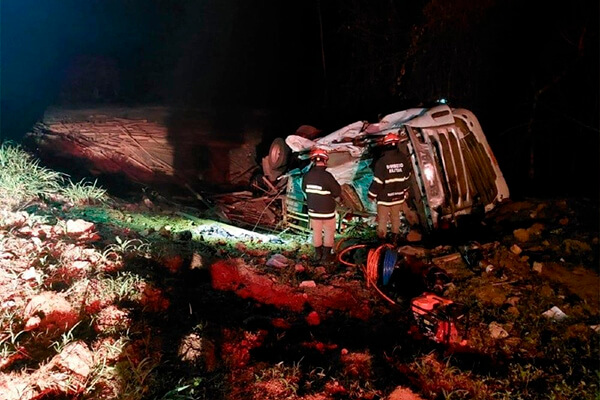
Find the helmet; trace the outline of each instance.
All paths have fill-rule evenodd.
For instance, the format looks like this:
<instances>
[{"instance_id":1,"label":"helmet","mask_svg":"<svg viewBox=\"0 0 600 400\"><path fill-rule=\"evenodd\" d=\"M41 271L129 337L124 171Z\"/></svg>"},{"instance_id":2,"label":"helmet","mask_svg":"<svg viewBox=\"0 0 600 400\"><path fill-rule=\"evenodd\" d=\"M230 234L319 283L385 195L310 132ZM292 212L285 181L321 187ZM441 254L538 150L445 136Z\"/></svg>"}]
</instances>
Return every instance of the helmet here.
<instances>
[{"instance_id":1,"label":"helmet","mask_svg":"<svg viewBox=\"0 0 600 400\"><path fill-rule=\"evenodd\" d=\"M405 130L401 130L397 132L391 132L385 135L383 142L384 145L390 145L390 144L394 145L400 141L404 141L408 138Z\"/></svg>"},{"instance_id":2,"label":"helmet","mask_svg":"<svg viewBox=\"0 0 600 400\"><path fill-rule=\"evenodd\" d=\"M313 148L310 153L310 159L313 160L318 160L327 161L329 158L328 151L320 148Z\"/></svg>"},{"instance_id":3,"label":"helmet","mask_svg":"<svg viewBox=\"0 0 600 400\"><path fill-rule=\"evenodd\" d=\"M391 132L387 134L386 134L383 140L383 144L385 145L389 145L398 143L400 140L400 135L396 132Z\"/></svg>"}]
</instances>

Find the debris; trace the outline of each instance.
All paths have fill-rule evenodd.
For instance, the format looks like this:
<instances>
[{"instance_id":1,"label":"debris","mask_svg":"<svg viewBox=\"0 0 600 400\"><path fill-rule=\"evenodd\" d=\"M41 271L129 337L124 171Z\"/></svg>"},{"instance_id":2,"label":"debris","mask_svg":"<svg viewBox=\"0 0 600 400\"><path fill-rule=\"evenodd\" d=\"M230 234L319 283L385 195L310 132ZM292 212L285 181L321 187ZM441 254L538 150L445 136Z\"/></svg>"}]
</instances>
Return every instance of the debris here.
<instances>
[{"instance_id":1,"label":"debris","mask_svg":"<svg viewBox=\"0 0 600 400\"><path fill-rule=\"evenodd\" d=\"M533 271L534 271L538 273L542 273L543 268L543 264L540 262L534 262L532 267Z\"/></svg>"},{"instance_id":2,"label":"debris","mask_svg":"<svg viewBox=\"0 0 600 400\"><path fill-rule=\"evenodd\" d=\"M567 316L561 309L556 306L553 306L552 308L542 313L543 316L554 319L556 321L561 321L568 317Z\"/></svg>"},{"instance_id":3,"label":"debris","mask_svg":"<svg viewBox=\"0 0 600 400\"><path fill-rule=\"evenodd\" d=\"M513 254L518 255L522 253L522 249L518 246L519 245L513 244L510 249Z\"/></svg>"},{"instance_id":4,"label":"debris","mask_svg":"<svg viewBox=\"0 0 600 400\"><path fill-rule=\"evenodd\" d=\"M194 252L190 265L190 269L194 270L195 269L199 269L203 267L204 265L203 256L196 252Z\"/></svg>"},{"instance_id":5,"label":"debris","mask_svg":"<svg viewBox=\"0 0 600 400\"><path fill-rule=\"evenodd\" d=\"M471 242L467 244L458 247L459 252L468 266L472 269L476 268L478 265L480 260L483 258L481 246L478 242Z\"/></svg>"},{"instance_id":6,"label":"debris","mask_svg":"<svg viewBox=\"0 0 600 400\"><path fill-rule=\"evenodd\" d=\"M267 261L266 265L270 267L281 268L287 267L291 261L281 254L275 254Z\"/></svg>"},{"instance_id":7,"label":"debris","mask_svg":"<svg viewBox=\"0 0 600 400\"><path fill-rule=\"evenodd\" d=\"M425 256L427 252L428 251L424 248L407 245L398 248L398 254L404 256L414 256L419 258Z\"/></svg>"},{"instance_id":8,"label":"debris","mask_svg":"<svg viewBox=\"0 0 600 400\"><path fill-rule=\"evenodd\" d=\"M315 281L311 280L307 281L302 281L299 286L299 287L304 288L312 288L316 287L316 285Z\"/></svg>"},{"instance_id":9,"label":"debris","mask_svg":"<svg viewBox=\"0 0 600 400\"><path fill-rule=\"evenodd\" d=\"M25 280L39 280L41 276L36 270L34 267L31 267L25 271L21 274L21 278Z\"/></svg>"},{"instance_id":10,"label":"debris","mask_svg":"<svg viewBox=\"0 0 600 400\"><path fill-rule=\"evenodd\" d=\"M454 253L450 254L433 258L432 261L434 264L438 265L454 261L458 259L461 257L460 253Z\"/></svg>"},{"instance_id":11,"label":"debris","mask_svg":"<svg viewBox=\"0 0 600 400\"><path fill-rule=\"evenodd\" d=\"M508 332L502 327L502 325L495 321L494 321L490 323L488 327L490 332L491 337L495 339L501 339L505 338L509 336Z\"/></svg>"},{"instance_id":12,"label":"debris","mask_svg":"<svg viewBox=\"0 0 600 400\"><path fill-rule=\"evenodd\" d=\"M529 239L529 234L526 229L518 229L514 231L513 232L513 236L520 242L527 242Z\"/></svg>"}]
</instances>

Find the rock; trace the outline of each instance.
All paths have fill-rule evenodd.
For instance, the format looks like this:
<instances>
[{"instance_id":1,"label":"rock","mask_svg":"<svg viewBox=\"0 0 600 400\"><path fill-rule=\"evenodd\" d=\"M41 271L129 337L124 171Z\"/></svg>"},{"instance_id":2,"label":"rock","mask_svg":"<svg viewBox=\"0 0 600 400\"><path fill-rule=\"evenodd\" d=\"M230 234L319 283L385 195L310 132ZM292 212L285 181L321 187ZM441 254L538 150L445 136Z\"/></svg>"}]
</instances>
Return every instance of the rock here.
<instances>
[{"instance_id":1,"label":"rock","mask_svg":"<svg viewBox=\"0 0 600 400\"><path fill-rule=\"evenodd\" d=\"M101 309L95 317L93 323L93 327L96 332L103 333L111 333L125 331L131 327L131 320L128 312L120 309L114 305L109 305L108 307Z\"/></svg>"},{"instance_id":2,"label":"rock","mask_svg":"<svg viewBox=\"0 0 600 400\"><path fill-rule=\"evenodd\" d=\"M267 261L266 265L270 267L281 268L287 267L289 265L289 261L286 257L281 254L275 254Z\"/></svg>"},{"instance_id":3,"label":"rock","mask_svg":"<svg viewBox=\"0 0 600 400\"><path fill-rule=\"evenodd\" d=\"M213 371L217 366L217 357L215 353L216 347L210 340L195 333L191 333L183 338L180 343L178 350L179 359L194 366L201 366L207 371Z\"/></svg>"},{"instance_id":4,"label":"rock","mask_svg":"<svg viewBox=\"0 0 600 400\"><path fill-rule=\"evenodd\" d=\"M66 223L66 234L72 237L79 237L85 233L90 232L94 229L95 225L93 223L80 219L75 220L68 220Z\"/></svg>"},{"instance_id":5,"label":"rock","mask_svg":"<svg viewBox=\"0 0 600 400\"><path fill-rule=\"evenodd\" d=\"M425 400L420 396L412 392L409 388L405 388L400 386L395 389L386 399L387 400Z\"/></svg>"},{"instance_id":6,"label":"rock","mask_svg":"<svg viewBox=\"0 0 600 400\"><path fill-rule=\"evenodd\" d=\"M534 262L532 267L533 271L537 272L538 273L542 273L543 268L543 264L539 262Z\"/></svg>"},{"instance_id":7,"label":"rock","mask_svg":"<svg viewBox=\"0 0 600 400\"><path fill-rule=\"evenodd\" d=\"M190 269L194 270L195 269L199 269L203 267L204 265L204 261L202 255L194 251L190 265Z\"/></svg>"},{"instance_id":8,"label":"rock","mask_svg":"<svg viewBox=\"0 0 600 400\"><path fill-rule=\"evenodd\" d=\"M90 374L90 373L94 364L93 354L88 347L83 341L76 341L67 344L63 349L60 354L54 357L51 363L62 372L68 372L71 380L75 376L81 380L82 384Z\"/></svg>"},{"instance_id":9,"label":"rock","mask_svg":"<svg viewBox=\"0 0 600 400\"><path fill-rule=\"evenodd\" d=\"M21 274L21 278L25 280L38 280L41 278L41 274L37 272L35 268L34 267L30 267L30 268L26 270Z\"/></svg>"},{"instance_id":10,"label":"rock","mask_svg":"<svg viewBox=\"0 0 600 400\"><path fill-rule=\"evenodd\" d=\"M508 332L502 327L502 325L495 321L494 321L489 324L488 328L490 332L491 337L495 339L500 339L505 338L509 336Z\"/></svg>"},{"instance_id":11,"label":"rock","mask_svg":"<svg viewBox=\"0 0 600 400\"><path fill-rule=\"evenodd\" d=\"M46 331L57 333L65 332L72 328L78 321L78 314L67 300L55 292L43 292L33 297L26 306L24 312L24 320L28 321L26 324L26 330L38 329L41 331Z\"/></svg>"},{"instance_id":12,"label":"rock","mask_svg":"<svg viewBox=\"0 0 600 400\"><path fill-rule=\"evenodd\" d=\"M299 286L299 287L304 288L314 288L317 286L315 282L316 281L310 280L306 281L302 281Z\"/></svg>"},{"instance_id":13,"label":"rock","mask_svg":"<svg viewBox=\"0 0 600 400\"><path fill-rule=\"evenodd\" d=\"M73 261L70 266L70 267L80 271L87 271L91 270L92 265L89 261L85 261L82 260L78 261Z\"/></svg>"},{"instance_id":14,"label":"rock","mask_svg":"<svg viewBox=\"0 0 600 400\"><path fill-rule=\"evenodd\" d=\"M513 231L513 236L520 242L527 242L529 239L529 235L528 230L520 228L522 229L517 229Z\"/></svg>"},{"instance_id":15,"label":"rock","mask_svg":"<svg viewBox=\"0 0 600 400\"><path fill-rule=\"evenodd\" d=\"M510 249L510 250L513 254L517 255L521 254L522 250L518 245L514 244L513 244Z\"/></svg>"},{"instance_id":16,"label":"rock","mask_svg":"<svg viewBox=\"0 0 600 400\"><path fill-rule=\"evenodd\" d=\"M3 400L30 400L36 398L39 394L37 390L28 382L24 376L11 376L7 374L3 377L0 377L0 391Z\"/></svg>"},{"instance_id":17,"label":"rock","mask_svg":"<svg viewBox=\"0 0 600 400\"><path fill-rule=\"evenodd\" d=\"M567 316L561 309L556 306L553 306L552 308L541 314L547 318L551 318L556 321L561 321L568 317Z\"/></svg>"}]
</instances>

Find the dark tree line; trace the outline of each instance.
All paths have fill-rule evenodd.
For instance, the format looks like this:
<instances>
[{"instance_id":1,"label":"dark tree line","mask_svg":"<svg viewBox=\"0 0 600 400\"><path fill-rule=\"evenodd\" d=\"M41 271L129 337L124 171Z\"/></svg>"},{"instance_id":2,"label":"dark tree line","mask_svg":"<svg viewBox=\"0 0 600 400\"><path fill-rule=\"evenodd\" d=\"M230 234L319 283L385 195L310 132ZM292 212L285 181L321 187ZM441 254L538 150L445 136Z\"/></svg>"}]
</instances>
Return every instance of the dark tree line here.
<instances>
[{"instance_id":1,"label":"dark tree line","mask_svg":"<svg viewBox=\"0 0 600 400\"><path fill-rule=\"evenodd\" d=\"M540 1L508 1L488 0L473 2L467 0L410 2L390 1L366 2L356 1L322 2L325 52L327 71L324 92L328 107L336 115L367 115L371 118L378 114L405 108L431 104L438 99L447 99L451 106L470 108L478 115L508 177L517 192L533 188L549 194L559 192L597 196L598 186L599 115L598 2L584 0L558 5Z\"/></svg>"}]
</instances>

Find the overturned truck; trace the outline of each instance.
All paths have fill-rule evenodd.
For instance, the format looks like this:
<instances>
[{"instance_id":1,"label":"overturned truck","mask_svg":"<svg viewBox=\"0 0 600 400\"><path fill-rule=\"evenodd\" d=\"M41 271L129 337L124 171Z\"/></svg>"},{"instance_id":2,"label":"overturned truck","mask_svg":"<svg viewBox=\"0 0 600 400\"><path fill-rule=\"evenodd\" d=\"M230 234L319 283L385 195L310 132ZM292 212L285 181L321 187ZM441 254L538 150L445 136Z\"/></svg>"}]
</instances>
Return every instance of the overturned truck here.
<instances>
[{"instance_id":1,"label":"overturned truck","mask_svg":"<svg viewBox=\"0 0 600 400\"><path fill-rule=\"evenodd\" d=\"M474 114L469 110L440 105L432 108L414 108L386 115L377 123L358 121L324 136L315 137L319 131L303 129L285 138L278 138L273 141L268 153L262 160L264 176L273 186L282 188L282 222L284 227L300 231L309 231L309 222L304 194L301 188L302 177L310 167L309 150L316 146L326 149L330 152L328 169L342 186L341 200L338 209L338 229L342 231L348 222L359 218L369 224L375 224L376 206L368 198L368 189L373 176L371 165L381 148L380 142L388 132L406 131L408 140L400 143L403 151L410 155L414 173L411 179L411 207L418 212L422 231L429 232L455 224L459 224L461 217L478 213L482 215L510 197L506 182L478 121Z\"/></svg>"}]
</instances>

